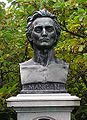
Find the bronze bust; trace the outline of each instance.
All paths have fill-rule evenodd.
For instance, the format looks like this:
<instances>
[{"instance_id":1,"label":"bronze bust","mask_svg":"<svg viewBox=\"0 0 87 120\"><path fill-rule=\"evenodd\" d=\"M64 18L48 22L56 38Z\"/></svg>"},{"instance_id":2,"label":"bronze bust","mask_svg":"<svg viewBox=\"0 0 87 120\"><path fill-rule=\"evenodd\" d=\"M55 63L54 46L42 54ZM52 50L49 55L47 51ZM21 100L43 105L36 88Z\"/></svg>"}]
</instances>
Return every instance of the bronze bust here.
<instances>
[{"instance_id":1,"label":"bronze bust","mask_svg":"<svg viewBox=\"0 0 87 120\"><path fill-rule=\"evenodd\" d=\"M29 17L27 21L28 25L27 26L26 35L34 51L34 55L33 58L25 62L21 63L20 64L21 81L22 87L21 93L57 93L66 92L65 85L67 78L69 64L56 58L55 57L54 52L54 48L57 44L60 37L60 26L57 22L56 17L45 9L44 9L34 13L33 16Z\"/></svg>"}]
</instances>

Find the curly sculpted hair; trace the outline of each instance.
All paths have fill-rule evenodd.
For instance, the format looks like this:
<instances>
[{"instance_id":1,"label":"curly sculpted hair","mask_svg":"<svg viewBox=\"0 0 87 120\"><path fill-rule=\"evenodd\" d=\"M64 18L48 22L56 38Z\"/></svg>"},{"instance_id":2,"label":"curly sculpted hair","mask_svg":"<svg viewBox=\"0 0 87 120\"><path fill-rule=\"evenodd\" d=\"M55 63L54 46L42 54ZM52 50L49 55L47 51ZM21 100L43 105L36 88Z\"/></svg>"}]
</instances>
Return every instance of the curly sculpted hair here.
<instances>
[{"instance_id":1,"label":"curly sculpted hair","mask_svg":"<svg viewBox=\"0 0 87 120\"><path fill-rule=\"evenodd\" d=\"M61 31L59 23L57 21L57 17L56 19L55 15L51 14L50 12L45 9L38 11L35 12L32 16L28 17L27 21L27 25L26 29L27 27L26 31L26 35L28 39L28 40L30 43L33 49L33 40L31 38L31 34L33 29L32 24L35 19L43 17L47 17L51 18L54 22L55 27L56 31L57 37L55 44L56 45L60 37L60 31Z\"/></svg>"}]
</instances>

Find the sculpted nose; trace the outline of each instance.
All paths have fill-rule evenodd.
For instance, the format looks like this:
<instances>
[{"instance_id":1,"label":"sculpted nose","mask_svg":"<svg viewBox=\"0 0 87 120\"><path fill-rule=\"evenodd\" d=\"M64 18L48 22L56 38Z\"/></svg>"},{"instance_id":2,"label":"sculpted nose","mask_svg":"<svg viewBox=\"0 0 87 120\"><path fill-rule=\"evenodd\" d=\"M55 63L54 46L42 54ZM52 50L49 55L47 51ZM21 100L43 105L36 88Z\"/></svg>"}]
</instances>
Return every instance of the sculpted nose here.
<instances>
[{"instance_id":1,"label":"sculpted nose","mask_svg":"<svg viewBox=\"0 0 87 120\"><path fill-rule=\"evenodd\" d=\"M47 37L47 33L45 29L46 28L43 28L42 35L43 37Z\"/></svg>"}]
</instances>

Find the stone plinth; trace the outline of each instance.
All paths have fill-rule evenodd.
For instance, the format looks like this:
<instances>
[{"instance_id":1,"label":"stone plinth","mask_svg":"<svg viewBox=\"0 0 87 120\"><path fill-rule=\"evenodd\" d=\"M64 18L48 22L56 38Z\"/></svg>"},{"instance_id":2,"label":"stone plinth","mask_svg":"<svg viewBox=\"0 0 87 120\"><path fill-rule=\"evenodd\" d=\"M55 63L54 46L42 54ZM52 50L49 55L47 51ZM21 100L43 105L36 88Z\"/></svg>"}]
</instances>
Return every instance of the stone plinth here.
<instances>
[{"instance_id":1,"label":"stone plinth","mask_svg":"<svg viewBox=\"0 0 87 120\"><path fill-rule=\"evenodd\" d=\"M20 94L15 97L11 97L6 100L7 102L7 106L9 107L13 107L14 109L17 113L17 120L71 120L71 113L73 109L75 106L79 106L80 104L80 98L79 98L75 96L71 96L70 94L66 93L60 93L62 94L58 93L60 94Z\"/></svg>"}]
</instances>

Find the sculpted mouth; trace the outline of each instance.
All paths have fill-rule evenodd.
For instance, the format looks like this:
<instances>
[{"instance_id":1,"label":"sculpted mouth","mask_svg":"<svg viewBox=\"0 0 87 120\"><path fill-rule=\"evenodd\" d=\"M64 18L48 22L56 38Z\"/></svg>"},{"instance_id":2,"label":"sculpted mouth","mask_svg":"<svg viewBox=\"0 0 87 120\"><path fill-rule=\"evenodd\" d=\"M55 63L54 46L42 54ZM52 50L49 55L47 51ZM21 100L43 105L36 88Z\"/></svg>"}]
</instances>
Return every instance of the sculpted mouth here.
<instances>
[{"instance_id":1,"label":"sculpted mouth","mask_svg":"<svg viewBox=\"0 0 87 120\"><path fill-rule=\"evenodd\" d=\"M42 42L48 42L49 40L50 39L45 37L43 38L38 39Z\"/></svg>"}]
</instances>

